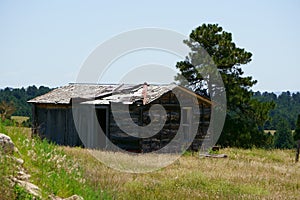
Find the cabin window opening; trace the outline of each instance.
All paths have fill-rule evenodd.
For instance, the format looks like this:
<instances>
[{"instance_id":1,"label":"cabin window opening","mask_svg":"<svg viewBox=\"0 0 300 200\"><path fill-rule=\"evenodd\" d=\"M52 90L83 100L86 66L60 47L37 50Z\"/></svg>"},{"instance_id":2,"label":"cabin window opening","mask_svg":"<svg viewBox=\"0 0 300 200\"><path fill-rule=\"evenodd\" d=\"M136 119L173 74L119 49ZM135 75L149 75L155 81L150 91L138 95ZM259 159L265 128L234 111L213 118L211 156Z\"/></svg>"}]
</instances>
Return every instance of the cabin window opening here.
<instances>
[{"instance_id":1,"label":"cabin window opening","mask_svg":"<svg viewBox=\"0 0 300 200\"><path fill-rule=\"evenodd\" d=\"M191 124L192 112L192 108L190 107L186 107L182 108L182 114L181 112L182 116L182 124L185 125L189 125Z\"/></svg>"},{"instance_id":2,"label":"cabin window opening","mask_svg":"<svg viewBox=\"0 0 300 200\"><path fill-rule=\"evenodd\" d=\"M181 116L183 128L184 140L188 140L188 139L190 135L192 116L192 108L190 107L183 107L181 111Z\"/></svg>"}]
</instances>

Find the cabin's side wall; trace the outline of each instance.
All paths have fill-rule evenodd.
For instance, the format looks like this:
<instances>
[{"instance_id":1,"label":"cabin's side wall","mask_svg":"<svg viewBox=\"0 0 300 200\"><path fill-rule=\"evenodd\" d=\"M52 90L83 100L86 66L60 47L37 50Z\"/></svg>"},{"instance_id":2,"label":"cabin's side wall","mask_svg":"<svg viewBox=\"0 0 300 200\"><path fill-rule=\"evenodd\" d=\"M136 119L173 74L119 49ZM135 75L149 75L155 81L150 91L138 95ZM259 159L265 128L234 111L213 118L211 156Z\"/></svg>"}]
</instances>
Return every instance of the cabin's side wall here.
<instances>
[{"instance_id":1,"label":"cabin's side wall","mask_svg":"<svg viewBox=\"0 0 300 200\"><path fill-rule=\"evenodd\" d=\"M199 112L200 117L197 135L196 135L194 140L190 147L191 150L195 151L199 151L203 143L204 139L209 140L210 135L208 134L208 130L210 122L211 110L211 105L209 105L201 101L199 101L199 108L200 114Z\"/></svg>"},{"instance_id":2,"label":"cabin's side wall","mask_svg":"<svg viewBox=\"0 0 300 200\"><path fill-rule=\"evenodd\" d=\"M136 152L140 152L141 148L140 139L129 135L123 131L117 123L115 119L111 110L110 108L109 113L109 125L108 136L111 142L121 148L125 150L133 151ZM127 111L123 110L114 111L114 114L119 116L123 119L118 122L122 127L126 127L127 125L127 128L130 123L136 123L134 124L140 125L141 107L135 104L131 105L127 105L129 106ZM128 109L130 114L130 118L126 117L126 113L128 113Z\"/></svg>"},{"instance_id":3,"label":"cabin's side wall","mask_svg":"<svg viewBox=\"0 0 300 200\"><path fill-rule=\"evenodd\" d=\"M155 103L163 106L167 115L166 122L162 129L155 135L149 138L136 138L128 135L118 126L111 111L109 115L109 138L114 144L126 150L141 152L152 152L161 149L172 141L174 147L174 151L178 150L179 141L174 140L176 134L181 134L192 127L194 127L194 131L198 131L189 149L195 151L199 151L203 141L208 136L207 134L210 118L210 105L199 100L192 102L196 99L190 97L184 92L181 93L177 92L182 100L182 104L181 106L176 97L172 92L168 92L149 104L145 105L138 105L134 104L129 106L129 111L131 118L127 118L125 114L126 111L119 111L114 113L120 116L125 115L121 122L122 126L128 126L128 124L133 122L140 126L146 126L151 122L149 110ZM186 124L186 129L183 125L181 131L179 125L183 123L181 115L182 115L182 107L186 107L184 106L192 108L189 114L191 119L197 118L200 120L191 120L191 124ZM180 95L185 96L182 99ZM155 119L159 120L163 121L163 119ZM194 108L199 107L199 110Z\"/></svg>"},{"instance_id":4,"label":"cabin's side wall","mask_svg":"<svg viewBox=\"0 0 300 200\"><path fill-rule=\"evenodd\" d=\"M178 101L174 94L172 92L168 92L160 97L160 98L144 106L141 112L142 116L142 125L145 126L149 124L151 122L150 117L149 109L155 104L158 104L163 106L165 110L167 115L167 119L162 119L162 115L161 117L160 115L161 119L155 119L157 120L166 121L162 129L155 135L149 138L146 138L142 140L142 148L143 152L150 152L158 150L162 148L166 145L170 143L171 140L173 140L178 131L180 124L180 106ZM158 117L160 116L156 116L156 118ZM176 141L174 144L176 145ZM155 130L150 130L153 131Z\"/></svg>"},{"instance_id":5,"label":"cabin's side wall","mask_svg":"<svg viewBox=\"0 0 300 200\"><path fill-rule=\"evenodd\" d=\"M81 146L81 141L76 130L73 119L72 110L70 106L66 105L39 104L33 104L33 133L38 134L41 138L45 138L51 141L61 145L76 146Z\"/></svg>"},{"instance_id":6,"label":"cabin's side wall","mask_svg":"<svg viewBox=\"0 0 300 200\"><path fill-rule=\"evenodd\" d=\"M208 137L207 132L209 126L210 120L211 105L207 104L207 103L200 100L196 100L183 91L176 91L176 96L171 92L166 93L158 99L147 105L143 107L142 112L142 125L145 126L150 123L149 109L152 105L156 104L160 104L165 108L167 115L166 122L162 130L160 130L157 134L150 138L144 139L142 141L142 148L143 152L149 152L161 149L172 141L173 147L168 145L168 149L172 152L180 150L180 145L182 145L182 142L176 141L176 138L181 140L185 140L185 137L175 137L176 134L183 134L190 135L192 131L197 131L196 135L189 149L193 151L199 151L204 139ZM188 114L189 122L185 122L184 116L183 118L184 109L186 109L190 112L184 114ZM191 142L188 137L186 142ZM177 97L180 98L180 103L177 98Z\"/></svg>"}]
</instances>

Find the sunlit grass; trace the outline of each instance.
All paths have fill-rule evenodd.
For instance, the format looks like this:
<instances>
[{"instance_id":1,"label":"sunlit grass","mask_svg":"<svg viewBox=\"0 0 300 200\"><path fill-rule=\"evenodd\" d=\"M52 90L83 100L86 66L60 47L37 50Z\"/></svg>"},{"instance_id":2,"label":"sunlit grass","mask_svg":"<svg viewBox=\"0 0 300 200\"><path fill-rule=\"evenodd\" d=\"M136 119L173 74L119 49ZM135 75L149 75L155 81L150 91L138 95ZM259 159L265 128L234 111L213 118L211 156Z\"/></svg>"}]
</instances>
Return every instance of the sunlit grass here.
<instances>
[{"instance_id":1,"label":"sunlit grass","mask_svg":"<svg viewBox=\"0 0 300 200\"><path fill-rule=\"evenodd\" d=\"M28 120L29 118L30 117L22 116L11 116L11 119L18 123L18 124L22 124L22 122L24 122Z\"/></svg>"},{"instance_id":2,"label":"sunlit grass","mask_svg":"<svg viewBox=\"0 0 300 200\"><path fill-rule=\"evenodd\" d=\"M300 194L300 165L294 163L294 152L291 150L268 150L258 149L246 150L230 148L221 150L221 153L227 154L229 158L223 159L199 158L197 154L193 154L184 156L171 165L155 172L143 174L135 174L119 172L109 168L99 162L90 155L86 149L62 147L69 155L73 155L75 159L84 164L84 169L87 178L96 184L102 185L117 199L204 199L208 198L213 199L217 198L226 199L297 199Z\"/></svg>"},{"instance_id":3,"label":"sunlit grass","mask_svg":"<svg viewBox=\"0 0 300 200\"><path fill-rule=\"evenodd\" d=\"M226 159L200 158L197 153L188 153L181 157L172 164L155 172L138 174L121 172L110 168L103 164L93 157L87 149L58 146L38 139L30 139L30 129L6 128L18 148L25 162L24 166L32 176L32 181L42 188L44 197L50 194L66 197L72 194L78 194L88 199L103 199L107 198L118 199L298 199L300 195L300 163L294 163L295 154L293 150L238 149L234 148L221 149L220 152L229 155ZM126 155L118 153L112 155L112 152L98 152L103 156L109 157L114 156L121 161L127 159ZM145 161L151 162L152 153Z\"/></svg>"}]
</instances>

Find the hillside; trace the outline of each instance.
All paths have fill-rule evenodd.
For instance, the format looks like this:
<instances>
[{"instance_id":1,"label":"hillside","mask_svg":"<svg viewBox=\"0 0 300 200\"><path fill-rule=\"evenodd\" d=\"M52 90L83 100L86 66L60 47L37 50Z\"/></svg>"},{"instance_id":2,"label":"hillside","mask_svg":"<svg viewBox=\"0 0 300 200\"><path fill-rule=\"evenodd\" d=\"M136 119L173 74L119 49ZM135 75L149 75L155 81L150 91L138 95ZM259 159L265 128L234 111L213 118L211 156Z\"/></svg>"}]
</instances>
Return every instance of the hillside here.
<instances>
[{"instance_id":1,"label":"hillside","mask_svg":"<svg viewBox=\"0 0 300 200\"><path fill-rule=\"evenodd\" d=\"M197 154L187 153L170 166L152 173L140 174L124 173L110 169L93 158L86 149L65 147L60 147L37 138L31 139L29 135L30 130L26 128L14 128L1 126L0 131L9 135L19 149L21 157L25 162L23 167L31 174L31 181L42 189L43 199L47 199L50 194L62 197L66 197L76 194L88 199L211 199L297 199L300 195L300 163L294 164L294 152L290 150L270 150L254 149L244 150L232 148L222 149L221 153L227 154L230 158L222 159L199 158ZM2 182L3 186L0 191L1 199L18 199L19 192L16 195L16 189ZM0 162L0 181L9 174L14 175L13 170L7 170L7 163Z\"/></svg>"}]
</instances>

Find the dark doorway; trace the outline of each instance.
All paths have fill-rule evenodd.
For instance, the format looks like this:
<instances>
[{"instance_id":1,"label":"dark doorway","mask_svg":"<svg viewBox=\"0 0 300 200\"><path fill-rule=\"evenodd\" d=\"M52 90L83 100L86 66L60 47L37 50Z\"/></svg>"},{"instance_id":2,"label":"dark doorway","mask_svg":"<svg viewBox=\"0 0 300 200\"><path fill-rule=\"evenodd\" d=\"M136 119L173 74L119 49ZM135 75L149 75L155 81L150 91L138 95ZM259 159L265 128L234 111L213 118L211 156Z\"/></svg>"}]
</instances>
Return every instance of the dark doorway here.
<instances>
[{"instance_id":1,"label":"dark doorway","mask_svg":"<svg viewBox=\"0 0 300 200\"><path fill-rule=\"evenodd\" d=\"M105 134L106 136L108 131L107 128L108 128L107 125L107 120L108 122L107 117L108 119L107 113L107 109L105 108L97 108L96 110L97 120L98 118L98 123L99 123L102 130Z\"/></svg>"}]
</instances>

